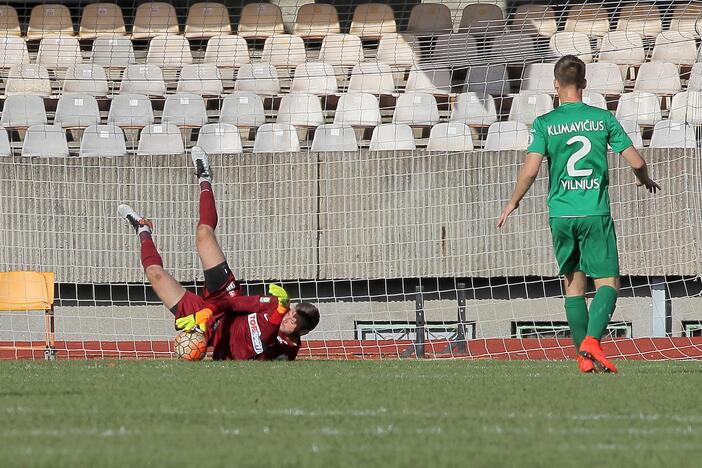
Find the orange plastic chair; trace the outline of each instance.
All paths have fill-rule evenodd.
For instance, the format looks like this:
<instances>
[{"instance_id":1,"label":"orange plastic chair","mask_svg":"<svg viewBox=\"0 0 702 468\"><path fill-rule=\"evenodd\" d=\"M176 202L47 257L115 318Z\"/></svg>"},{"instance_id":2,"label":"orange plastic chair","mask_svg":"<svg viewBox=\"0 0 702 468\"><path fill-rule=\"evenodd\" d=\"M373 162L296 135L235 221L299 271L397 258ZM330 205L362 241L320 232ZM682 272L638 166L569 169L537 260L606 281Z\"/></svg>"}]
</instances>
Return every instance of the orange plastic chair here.
<instances>
[{"instance_id":1,"label":"orange plastic chair","mask_svg":"<svg viewBox=\"0 0 702 468\"><path fill-rule=\"evenodd\" d=\"M0 272L0 311L20 311L41 310L45 311L45 337L44 358L48 360L54 359L56 354L54 320L54 282L55 276L53 272L18 271L19 272ZM16 349L34 350L38 348L31 345L24 347L12 347Z\"/></svg>"}]
</instances>

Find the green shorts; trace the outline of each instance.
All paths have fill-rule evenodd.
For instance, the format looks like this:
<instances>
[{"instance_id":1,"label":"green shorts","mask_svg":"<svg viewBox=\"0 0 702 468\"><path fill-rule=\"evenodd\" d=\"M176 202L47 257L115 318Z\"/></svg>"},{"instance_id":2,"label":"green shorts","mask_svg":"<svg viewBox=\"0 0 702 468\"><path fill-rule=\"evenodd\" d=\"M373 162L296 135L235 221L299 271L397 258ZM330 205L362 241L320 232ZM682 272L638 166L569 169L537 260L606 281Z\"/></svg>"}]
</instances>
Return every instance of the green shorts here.
<instances>
[{"instance_id":1,"label":"green shorts","mask_svg":"<svg viewBox=\"0 0 702 468\"><path fill-rule=\"evenodd\" d=\"M560 218L550 218L549 223L552 235L555 256L560 268L559 273L562 275L580 271L593 278L602 278L619 276L619 265L616 234L611 216L590 216L586 217Z\"/></svg>"}]
</instances>

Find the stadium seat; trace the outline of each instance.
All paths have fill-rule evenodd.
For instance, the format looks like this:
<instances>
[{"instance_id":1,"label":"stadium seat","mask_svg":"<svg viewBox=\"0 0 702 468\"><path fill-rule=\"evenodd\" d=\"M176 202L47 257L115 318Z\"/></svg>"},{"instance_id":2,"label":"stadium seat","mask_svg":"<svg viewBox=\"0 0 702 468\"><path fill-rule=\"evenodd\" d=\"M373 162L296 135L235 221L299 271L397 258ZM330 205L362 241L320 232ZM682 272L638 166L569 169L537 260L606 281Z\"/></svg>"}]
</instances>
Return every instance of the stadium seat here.
<instances>
[{"instance_id":1,"label":"stadium seat","mask_svg":"<svg viewBox=\"0 0 702 468\"><path fill-rule=\"evenodd\" d=\"M583 90L582 98L584 103L593 107L601 108L602 109L607 110L607 103L605 98L602 94L595 92L587 90Z\"/></svg>"},{"instance_id":2,"label":"stadium seat","mask_svg":"<svg viewBox=\"0 0 702 468\"><path fill-rule=\"evenodd\" d=\"M22 157L68 157L69 153L65 130L58 126L52 125L38 124L32 126L28 129L23 142L21 153Z\"/></svg>"},{"instance_id":3,"label":"stadium seat","mask_svg":"<svg viewBox=\"0 0 702 468\"><path fill-rule=\"evenodd\" d=\"M520 93L513 98L508 120L522 122L530 126L536 118L553 110L553 97L548 94Z\"/></svg>"},{"instance_id":4,"label":"stadium seat","mask_svg":"<svg viewBox=\"0 0 702 468\"><path fill-rule=\"evenodd\" d=\"M146 63L156 65L162 68L180 68L185 65L193 63L193 58L189 43L187 39L181 36L173 35L159 35L152 38L149 44L146 59Z\"/></svg>"},{"instance_id":5,"label":"stadium seat","mask_svg":"<svg viewBox=\"0 0 702 468\"><path fill-rule=\"evenodd\" d=\"M496 107L494 98L489 95L484 97L472 92L458 94L450 117L450 122L459 122L471 126L488 126L498 120Z\"/></svg>"},{"instance_id":6,"label":"stadium seat","mask_svg":"<svg viewBox=\"0 0 702 468\"><path fill-rule=\"evenodd\" d=\"M73 37L48 37L41 40L37 54L36 63L49 69L64 68L70 65L81 63L83 61L79 43L77 38Z\"/></svg>"},{"instance_id":7,"label":"stadium seat","mask_svg":"<svg viewBox=\"0 0 702 468\"><path fill-rule=\"evenodd\" d=\"M93 125L100 124L100 113L97 101L94 96L87 94L77 94L73 95L63 95L59 98L56 109L54 120L54 124L64 128L84 128Z\"/></svg>"},{"instance_id":8,"label":"stadium seat","mask_svg":"<svg viewBox=\"0 0 702 468\"><path fill-rule=\"evenodd\" d=\"M698 91L687 91L676 94L673 98L670 107L669 120L679 122L684 122L696 126L702 126L702 92Z\"/></svg>"},{"instance_id":9,"label":"stadium seat","mask_svg":"<svg viewBox=\"0 0 702 468\"><path fill-rule=\"evenodd\" d=\"M162 34L178 34L179 30L177 14L174 6L166 2L148 2L139 5L136 10L132 32L132 39L149 39Z\"/></svg>"},{"instance_id":10,"label":"stadium seat","mask_svg":"<svg viewBox=\"0 0 702 468\"><path fill-rule=\"evenodd\" d=\"M361 41L359 37L348 34L333 34L325 37L322 42L319 54L319 61L325 62L337 66L346 66L351 67L365 60Z\"/></svg>"},{"instance_id":11,"label":"stadium seat","mask_svg":"<svg viewBox=\"0 0 702 468\"><path fill-rule=\"evenodd\" d=\"M0 5L0 36L6 37L10 37L14 36L19 37L22 35L18 15L16 9L10 5Z\"/></svg>"},{"instance_id":12,"label":"stadium seat","mask_svg":"<svg viewBox=\"0 0 702 468\"><path fill-rule=\"evenodd\" d=\"M270 36L285 33L282 12L278 6L270 3L250 3L242 8L238 27L237 34L248 39L265 39Z\"/></svg>"},{"instance_id":13,"label":"stadium seat","mask_svg":"<svg viewBox=\"0 0 702 468\"><path fill-rule=\"evenodd\" d=\"M6 36L4 37L0 37L0 68L3 69L12 67L13 65L30 63L29 55L26 44L23 38L12 36Z\"/></svg>"},{"instance_id":14,"label":"stadium seat","mask_svg":"<svg viewBox=\"0 0 702 468\"><path fill-rule=\"evenodd\" d=\"M691 34L698 38L702 27L702 5L689 2L687 3L680 4L675 7L670 23L669 30L686 34Z\"/></svg>"},{"instance_id":15,"label":"stadium seat","mask_svg":"<svg viewBox=\"0 0 702 468\"><path fill-rule=\"evenodd\" d=\"M257 131L253 149L253 153L269 153L298 152L300 149L299 138L296 130L294 126L286 124L272 123L261 125Z\"/></svg>"},{"instance_id":16,"label":"stadium seat","mask_svg":"<svg viewBox=\"0 0 702 468\"><path fill-rule=\"evenodd\" d=\"M497 4L483 3L472 3L463 8L459 27L459 32L467 32L477 37L498 33L504 30L504 14L501 8Z\"/></svg>"},{"instance_id":17,"label":"stadium seat","mask_svg":"<svg viewBox=\"0 0 702 468\"><path fill-rule=\"evenodd\" d=\"M0 272L0 311L44 311L44 316L45 352L52 353L55 348L54 323L54 294L55 290L54 273L48 272L17 271L13 272ZM36 350L37 345L31 344L27 348Z\"/></svg>"},{"instance_id":18,"label":"stadium seat","mask_svg":"<svg viewBox=\"0 0 702 468\"><path fill-rule=\"evenodd\" d=\"M196 94L184 93L175 94L167 96L164 105L161 121L171 123L181 127L200 127L206 124L208 120L205 103L202 97Z\"/></svg>"},{"instance_id":19,"label":"stadium seat","mask_svg":"<svg viewBox=\"0 0 702 468\"><path fill-rule=\"evenodd\" d=\"M431 68L427 66L414 67L410 70L405 89L408 92L419 92L428 93L436 95L449 95L451 92L451 71L447 68Z\"/></svg>"},{"instance_id":20,"label":"stadium seat","mask_svg":"<svg viewBox=\"0 0 702 468\"><path fill-rule=\"evenodd\" d=\"M622 31L614 31L606 34L603 38L599 54L599 62L608 62L623 65L637 65L645 62L645 54L642 37L638 32Z\"/></svg>"},{"instance_id":21,"label":"stadium seat","mask_svg":"<svg viewBox=\"0 0 702 468\"><path fill-rule=\"evenodd\" d=\"M265 41L262 53L261 60L263 62L269 63L277 67L284 67L293 68L298 65L306 62L307 56L303 39L301 37L287 34L269 36Z\"/></svg>"},{"instance_id":22,"label":"stadium seat","mask_svg":"<svg viewBox=\"0 0 702 468\"><path fill-rule=\"evenodd\" d=\"M620 95L624 89L624 83L620 69L615 63L601 62L591 63L586 65L586 71L587 89L591 91L606 95Z\"/></svg>"},{"instance_id":23,"label":"stadium seat","mask_svg":"<svg viewBox=\"0 0 702 468\"><path fill-rule=\"evenodd\" d=\"M430 133L427 149L429 151L473 151L473 143L471 129L465 124L457 122L449 122L447 123L440 123L433 126Z\"/></svg>"},{"instance_id":24,"label":"stadium seat","mask_svg":"<svg viewBox=\"0 0 702 468\"><path fill-rule=\"evenodd\" d=\"M236 91L243 91L254 92L257 94L267 96L276 96L280 91L280 84L277 71L273 65L261 63L253 63L251 64L243 64L239 69L235 86Z\"/></svg>"},{"instance_id":25,"label":"stadium seat","mask_svg":"<svg viewBox=\"0 0 702 468\"><path fill-rule=\"evenodd\" d=\"M106 36L113 37L126 35L126 29L122 10L119 5L112 3L95 3L87 5L83 8L79 30L79 35L81 39L94 39L101 36Z\"/></svg>"},{"instance_id":26,"label":"stadium seat","mask_svg":"<svg viewBox=\"0 0 702 468\"><path fill-rule=\"evenodd\" d=\"M213 2L198 2L190 6L185 24L184 33L186 38L208 38L214 36L231 34L232 30L231 26L231 22L227 8L224 4Z\"/></svg>"},{"instance_id":27,"label":"stadium seat","mask_svg":"<svg viewBox=\"0 0 702 468\"><path fill-rule=\"evenodd\" d=\"M678 68L675 64L660 62L649 62L641 64L634 87L634 91L643 91L657 94L670 95L677 93L682 89Z\"/></svg>"},{"instance_id":28,"label":"stadium seat","mask_svg":"<svg viewBox=\"0 0 702 468\"><path fill-rule=\"evenodd\" d=\"M320 99L317 95L309 94L296 93L294 94L287 94L282 97L277 114L277 124L287 124L299 127L316 127L324 123L324 117Z\"/></svg>"},{"instance_id":29,"label":"stadium seat","mask_svg":"<svg viewBox=\"0 0 702 468\"><path fill-rule=\"evenodd\" d=\"M626 120L633 121L640 125L652 126L662 119L659 99L654 93L636 91L629 93L625 93L621 95L615 116L619 120Z\"/></svg>"},{"instance_id":30,"label":"stadium seat","mask_svg":"<svg viewBox=\"0 0 702 468\"><path fill-rule=\"evenodd\" d=\"M60 4L41 4L32 8L31 12L26 36L28 40L35 40L47 37L57 36L66 37L75 35L73 24L69 8Z\"/></svg>"},{"instance_id":31,"label":"stadium seat","mask_svg":"<svg viewBox=\"0 0 702 468\"><path fill-rule=\"evenodd\" d=\"M610 31L609 13L603 4L584 3L571 5L568 11L566 22L563 31L583 33L592 38L601 38Z\"/></svg>"},{"instance_id":32,"label":"stadium seat","mask_svg":"<svg viewBox=\"0 0 702 468\"><path fill-rule=\"evenodd\" d=\"M153 64L145 65L130 65L125 68L120 85L119 94L142 94L148 96L164 96L166 93L166 86L161 68Z\"/></svg>"},{"instance_id":33,"label":"stadium seat","mask_svg":"<svg viewBox=\"0 0 702 468\"><path fill-rule=\"evenodd\" d=\"M248 47L245 39L239 36L233 35L227 35L225 36L213 36L208 40L203 61L205 63L213 63L219 67L224 68L237 68L244 64L251 63Z\"/></svg>"},{"instance_id":34,"label":"stadium seat","mask_svg":"<svg viewBox=\"0 0 702 468\"><path fill-rule=\"evenodd\" d=\"M414 6L411 11L407 27L407 31L418 36L425 36L448 33L452 32L453 28L450 9L445 5L440 3L419 3Z\"/></svg>"},{"instance_id":35,"label":"stadium seat","mask_svg":"<svg viewBox=\"0 0 702 468\"><path fill-rule=\"evenodd\" d=\"M236 92L224 97L220 114L220 122L231 124L239 128L255 127L259 127L265 123L265 117L263 99L255 93Z\"/></svg>"},{"instance_id":36,"label":"stadium seat","mask_svg":"<svg viewBox=\"0 0 702 468\"><path fill-rule=\"evenodd\" d=\"M535 93L542 93L555 94L554 81L554 63L536 63L534 64L528 64L525 68L521 86L521 91L525 91Z\"/></svg>"},{"instance_id":37,"label":"stadium seat","mask_svg":"<svg viewBox=\"0 0 702 468\"><path fill-rule=\"evenodd\" d=\"M44 105L44 101L40 96L28 95L11 95L5 99L0 125L4 128L24 128L47 123L47 116Z\"/></svg>"},{"instance_id":38,"label":"stadium seat","mask_svg":"<svg viewBox=\"0 0 702 468\"><path fill-rule=\"evenodd\" d=\"M349 33L365 39L379 39L383 34L396 32L396 24L393 10L390 5L379 3L367 3L357 5L354 10Z\"/></svg>"},{"instance_id":39,"label":"stadium seat","mask_svg":"<svg viewBox=\"0 0 702 468\"><path fill-rule=\"evenodd\" d=\"M529 34L549 38L558 31L555 15L553 9L547 5L527 4L518 7L512 18L510 26L512 31L522 34Z\"/></svg>"},{"instance_id":40,"label":"stadium seat","mask_svg":"<svg viewBox=\"0 0 702 468\"><path fill-rule=\"evenodd\" d=\"M687 91L702 91L702 63L698 62L693 65L690 74L687 85Z\"/></svg>"},{"instance_id":41,"label":"stadium seat","mask_svg":"<svg viewBox=\"0 0 702 468\"><path fill-rule=\"evenodd\" d=\"M48 97L52 94L52 89L48 71L43 66L34 64L19 64L10 67L7 80L5 87L5 95L9 96L18 94L33 95Z\"/></svg>"},{"instance_id":42,"label":"stadium seat","mask_svg":"<svg viewBox=\"0 0 702 468\"><path fill-rule=\"evenodd\" d=\"M8 133L5 129L0 127L0 157L8 157L12 155L12 151L9 140Z\"/></svg>"},{"instance_id":43,"label":"stadium seat","mask_svg":"<svg viewBox=\"0 0 702 468\"><path fill-rule=\"evenodd\" d=\"M78 64L67 67L65 77L62 89L62 93L67 94L90 94L94 96L107 96L109 93L109 87L105 71L101 66L92 64Z\"/></svg>"},{"instance_id":44,"label":"stadium seat","mask_svg":"<svg viewBox=\"0 0 702 468\"><path fill-rule=\"evenodd\" d=\"M490 125L486 139L484 143L483 149L487 151L520 150L526 150L528 145L529 133L527 127L524 123L515 121L509 121L505 122L496 122Z\"/></svg>"},{"instance_id":45,"label":"stadium seat","mask_svg":"<svg viewBox=\"0 0 702 468\"><path fill-rule=\"evenodd\" d=\"M337 34L341 32L337 10L333 5L327 4L308 3L300 6L297 12L297 16L293 28L293 34L298 35L306 39L321 39L327 35L332 34Z\"/></svg>"},{"instance_id":46,"label":"stadium seat","mask_svg":"<svg viewBox=\"0 0 702 468\"><path fill-rule=\"evenodd\" d=\"M336 94L338 90L336 74L331 64L319 62L308 62L298 65L295 69L294 75L291 86L291 93L308 93L322 96Z\"/></svg>"},{"instance_id":47,"label":"stadium seat","mask_svg":"<svg viewBox=\"0 0 702 468\"><path fill-rule=\"evenodd\" d=\"M316 152L354 152L358 150L358 146L354 129L350 125L330 124L325 124L318 127L315 131L311 147L311 151Z\"/></svg>"},{"instance_id":48,"label":"stadium seat","mask_svg":"<svg viewBox=\"0 0 702 468\"><path fill-rule=\"evenodd\" d=\"M543 55L538 53L535 44L534 38L529 35L519 35L511 33L498 35L493 39L489 54L486 58L486 62L492 64L524 64L543 61Z\"/></svg>"},{"instance_id":49,"label":"stadium seat","mask_svg":"<svg viewBox=\"0 0 702 468\"><path fill-rule=\"evenodd\" d=\"M663 120L655 124L649 147L654 148L697 148L697 143L694 128L690 125L683 122L678 122L667 120Z\"/></svg>"},{"instance_id":50,"label":"stadium seat","mask_svg":"<svg viewBox=\"0 0 702 468\"><path fill-rule=\"evenodd\" d=\"M81 140L79 152L79 157L119 157L127 155L125 136L123 130L115 124L108 124L106 125L92 125L85 129Z\"/></svg>"},{"instance_id":51,"label":"stadium seat","mask_svg":"<svg viewBox=\"0 0 702 468\"><path fill-rule=\"evenodd\" d=\"M393 117L393 123L400 124L406 124L412 126L431 126L439 122L439 115L437 103L435 98L432 94L426 93L406 93L400 95L397 100Z\"/></svg>"},{"instance_id":52,"label":"stadium seat","mask_svg":"<svg viewBox=\"0 0 702 468\"><path fill-rule=\"evenodd\" d=\"M619 121L626 133L632 141L634 148L638 149L642 149L644 147L642 135L640 126L636 121L626 120L619 120Z\"/></svg>"},{"instance_id":53,"label":"stadium seat","mask_svg":"<svg viewBox=\"0 0 702 468\"><path fill-rule=\"evenodd\" d=\"M651 61L656 61L672 63L678 65L691 65L695 63L697 59L697 48L694 34L688 33L682 33L674 31L666 31L659 34L656 38L654 47L652 52Z\"/></svg>"},{"instance_id":54,"label":"stadium seat","mask_svg":"<svg viewBox=\"0 0 702 468\"><path fill-rule=\"evenodd\" d=\"M662 23L660 13L658 8L653 2L637 1L636 3L625 5L619 10L619 18L616 29L618 31L624 31L637 33L644 37L656 37L662 30Z\"/></svg>"},{"instance_id":55,"label":"stadium seat","mask_svg":"<svg viewBox=\"0 0 702 468\"><path fill-rule=\"evenodd\" d=\"M391 95L395 94L395 85L393 73L389 65L384 63L376 62L366 62L355 65L352 71L347 90L350 93L354 92L367 93L378 95Z\"/></svg>"},{"instance_id":56,"label":"stadium seat","mask_svg":"<svg viewBox=\"0 0 702 468\"><path fill-rule=\"evenodd\" d=\"M186 65L182 68L178 82L176 92L179 93L190 93L202 96L220 96L223 92L223 86L220 74L216 64L194 64Z\"/></svg>"},{"instance_id":57,"label":"stadium seat","mask_svg":"<svg viewBox=\"0 0 702 468\"><path fill-rule=\"evenodd\" d=\"M416 150L416 144L412 129L409 125L403 124L392 123L388 124L382 124L375 127L373 131L369 147L369 151L393 151Z\"/></svg>"},{"instance_id":58,"label":"stadium seat","mask_svg":"<svg viewBox=\"0 0 702 468\"><path fill-rule=\"evenodd\" d=\"M116 96L112 99L110 109L108 115L107 122L125 128L142 128L155 122L151 102L147 96L140 94L121 94Z\"/></svg>"},{"instance_id":59,"label":"stadium seat","mask_svg":"<svg viewBox=\"0 0 702 468\"><path fill-rule=\"evenodd\" d=\"M511 91L506 66L502 64L495 65L481 66L473 66L468 69L466 79L464 92L474 92L482 98L489 95L494 96L508 95Z\"/></svg>"},{"instance_id":60,"label":"stadium seat","mask_svg":"<svg viewBox=\"0 0 702 468\"><path fill-rule=\"evenodd\" d=\"M221 123L208 124L202 127L198 135L197 146L201 147L207 154L219 154L230 155L243 153L242 143L239 131L236 126L226 123Z\"/></svg>"},{"instance_id":61,"label":"stadium seat","mask_svg":"<svg viewBox=\"0 0 702 468\"><path fill-rule=\"evenodd\" d=\"M585 63L589 63L593 61L592 50L589 37L585 33L577 32L557 32L550 38L549 49L550 55L555 58L559 58L565 55L574 55L578 57Z\"/></svg>"},{"instance_id":62,"label":"stadium seat","mask_svg":"<svg viewBox=\"0 0 702 468\"><path fill-rule=\"evenodd\" d=\"M381 117L378 99L374 95L367 93L352 92L341 95L337 107L334 120L334 124L339 125L346 125L354 127L374 127L380 124Z\"/></svg>"},{"instance_id":63,"label":"stadium seat","mask_svg":"<svg viewBox=\"0 0 702 468\"><path fill-rule=\"evenodd\" d=\"M472 65L478 65L486 63L486 59L484 54L479 53L475 40L469 33L451 33L436 36L434 46L427 60L432 66L443 67L454 69L460 69Z\"/></svg>"},{"instance_id":64,"label":"stadium seat","mask_svg":"<svg viewBox=\"0 0 702 468\"><path fill-rule=\"evenodd\" d=\"M107 68L124 68L131 64L135 64L136 62L132 41L126 37L98 37L93 41L90 62L97 65Z\"/></svg>"},{"instance_id":65,"label":"stadium seat","mask_svg":"<svg viewBox=\"0 0 702 468\"><path fill-rule=\"evenodd\" d=\"M390 66L402 69L407 69L420 62L420 46L415 36L410 34L385 34L379 41L376 57L377 61L381 62Z\"/></svg>"},{"instance_id":66,"label":"stadium seat","mask_svg":"<svg viewBox=\"0 0 702 468\"><path fill-rule=\"evenodd\" d=\"M164 123L162 124L154 124L146 126L142 131L139 140L137 151L137 155L151 155L184 154L185 150L181 133L178 127L172 123Z\"/></svg>"}]
</instances>

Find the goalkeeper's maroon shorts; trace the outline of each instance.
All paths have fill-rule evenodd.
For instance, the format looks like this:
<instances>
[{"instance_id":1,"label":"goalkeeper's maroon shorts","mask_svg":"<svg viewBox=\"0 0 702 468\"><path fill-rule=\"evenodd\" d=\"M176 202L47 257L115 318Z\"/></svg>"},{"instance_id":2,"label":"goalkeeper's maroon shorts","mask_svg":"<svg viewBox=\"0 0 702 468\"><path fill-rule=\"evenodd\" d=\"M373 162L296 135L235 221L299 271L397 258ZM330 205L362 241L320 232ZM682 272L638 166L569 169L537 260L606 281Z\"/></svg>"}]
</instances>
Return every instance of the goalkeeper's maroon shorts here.
<instances>
[{"instance_id":1,"label":"goalkeeper's maroon shorts","mask_svg":"<svg viewBox=\"0 0 702 468\"><path fill-rule=\"evenodd\" d=\"M176 319L195 313L203 309L208 307L212 308L211 304L218 308L220 308L225 305L229 298L241 295L241 291L238 283L227 263L225 262L210 269L204 271L205 286L202 298L191 291L187 291L181 300L171 310Z\"/></svg>"}]
</instances>

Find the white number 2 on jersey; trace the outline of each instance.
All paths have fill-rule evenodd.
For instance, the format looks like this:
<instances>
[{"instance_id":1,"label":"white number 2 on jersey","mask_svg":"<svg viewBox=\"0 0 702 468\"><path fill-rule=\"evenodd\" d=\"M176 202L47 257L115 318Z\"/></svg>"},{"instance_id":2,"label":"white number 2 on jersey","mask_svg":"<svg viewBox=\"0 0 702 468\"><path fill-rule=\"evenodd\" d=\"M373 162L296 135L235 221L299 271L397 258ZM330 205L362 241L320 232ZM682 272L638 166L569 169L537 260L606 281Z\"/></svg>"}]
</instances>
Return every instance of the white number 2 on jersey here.
<instances>
[{"instance_id":1,"label":"white number 2 on jersey","mask_svg":"<svg viewBox=\"0 0 702 468\"><path fill-rule=\"evenodd\" d=\"M565 143L569 146L576 143L582 143L581 148L574 153L567 161L567 172L570 177L584 177L589 176L593 173L593 169L576 169L575 167L576 163L585 157L590 151L592 146L590 140L583 136L574 136Z\"/></svg>"}]
</instances>

